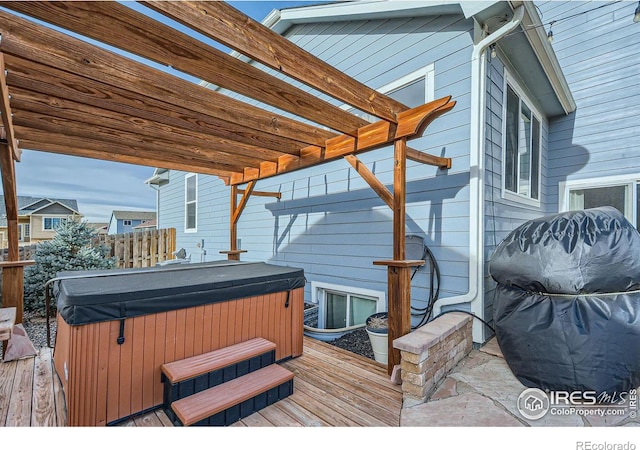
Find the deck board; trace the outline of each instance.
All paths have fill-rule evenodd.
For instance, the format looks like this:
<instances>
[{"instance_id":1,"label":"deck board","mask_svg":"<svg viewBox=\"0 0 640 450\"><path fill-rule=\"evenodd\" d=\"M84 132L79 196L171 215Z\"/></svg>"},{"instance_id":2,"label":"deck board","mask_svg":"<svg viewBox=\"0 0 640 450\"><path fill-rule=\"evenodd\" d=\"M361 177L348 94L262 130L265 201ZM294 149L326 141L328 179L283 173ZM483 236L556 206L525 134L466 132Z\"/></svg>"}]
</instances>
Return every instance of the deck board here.
<instances>
[{"instance_id":1,"label":"deck board","mask_svg":"<svg viewBox=\"0 0 640 450\"><path fill-rule=\"evenodd\" d=\"M52 384L52 365L51 352L41 348L39 351L39 357L35 358L34 365L33 388L33 396L30 426L44 426L51 427L57 425L57 418L55 410L55 396Z\"/></svg>"},{"instance_id":2,"label":"deck board","mask_svg":"<svg viewBox=\"0 0 640 450\"><path fill-rule=\"evenodd\" d=\"M375 426L399 426L402 397L400 387L391 383L384 367L374 361L316 340L305 337L303 355L280 364L294 373L294 394L232 425L242 427L307 427L348 426L352 427ZM51 349L42 348L36 357L7 363L0 363L0 426L66 426L66 411L62 387L52 363ZM122 422L118 426L141 427L152 427L173 426L161 408Z\"/></svg>"}]
</instances>

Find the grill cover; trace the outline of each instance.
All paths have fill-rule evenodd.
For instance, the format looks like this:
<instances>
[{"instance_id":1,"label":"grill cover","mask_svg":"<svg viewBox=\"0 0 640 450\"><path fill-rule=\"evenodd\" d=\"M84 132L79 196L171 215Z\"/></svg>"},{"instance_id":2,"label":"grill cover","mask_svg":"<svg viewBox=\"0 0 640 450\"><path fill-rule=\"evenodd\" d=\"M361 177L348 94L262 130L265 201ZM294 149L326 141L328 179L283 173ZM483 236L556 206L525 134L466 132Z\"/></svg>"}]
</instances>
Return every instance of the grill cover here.
<instances>
[{"instance_id":1,"label":"grill cover","mask_svg":"<svg viewBox=\"0 0 640 450\"><path fill-rule=\"evenodd\" d=\"M79 271L58 273L53 286L58 311L68 325L76 325L127 318L235 299L296 289L305 285L304 273L302 269L273 265L260 262L256 263L219 261L206 263L161 266L139 269L122 269L103 271Z\"/></svg>"},{"instance_id":2,"label":"grill cover","mask_svg":"<svg viewBox=\"0 0 640 450\"><path fill-rule=\"evenodd\" d=\"M625 392L640 385L640 258L640 234L615 208L603 207L554 215L527 222L515 230L496 248L489 265L490 274L498 284L494 301L494 326L498 343L512 372L525 386L556 391L586 390L609 394Z\"/></svg>"}]
</instances>

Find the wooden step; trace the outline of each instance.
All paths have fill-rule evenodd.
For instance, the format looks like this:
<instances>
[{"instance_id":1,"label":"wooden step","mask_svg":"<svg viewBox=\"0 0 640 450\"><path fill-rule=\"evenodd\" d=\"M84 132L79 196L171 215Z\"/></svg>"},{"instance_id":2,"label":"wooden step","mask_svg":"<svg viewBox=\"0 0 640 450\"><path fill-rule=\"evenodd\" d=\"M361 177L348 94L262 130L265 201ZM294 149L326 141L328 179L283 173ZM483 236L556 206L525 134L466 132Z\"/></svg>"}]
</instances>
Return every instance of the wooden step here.
<instances>
[{"instance_id":1,"label":"wooden step","mask_svg":"<svg viewBox=\"0 0 640 450\"><path fill-rule=\"evenodd\" d=\"M10 340L13 328L15 324L16 314L16 307L7 307L5 308L0 308L0 341Z\"/></svg>"},{"instance_id":2,"label":"wooden step","mask_svg":"<svg viewBox=\"0 0 640 450\"><path fill-rule=\"evenodd\" d=\"M195 425L228 425L293 393L293 373L277 364L269 366L214 387L173 402L171 406L181 424L185 426ZM232 412L232 417L220 417L224 412L232 409L236 406L236 411ZM212 422L206 422L210 418L214 418L219 417Z\"/></svg>"},{"instance_id":3,"label":"wooden step","mask_svg":"<svg viewBox=\"0 0 640 450\"><path fill-rule=\"evenodd\" d=\"M163 364L161 368L162 372L168 381L173 384L211 372L244 361L271 351L275 351L276 344L265 339L261 338L256 338L207 353L168 363Z\"/></svg>"}]
</instances>

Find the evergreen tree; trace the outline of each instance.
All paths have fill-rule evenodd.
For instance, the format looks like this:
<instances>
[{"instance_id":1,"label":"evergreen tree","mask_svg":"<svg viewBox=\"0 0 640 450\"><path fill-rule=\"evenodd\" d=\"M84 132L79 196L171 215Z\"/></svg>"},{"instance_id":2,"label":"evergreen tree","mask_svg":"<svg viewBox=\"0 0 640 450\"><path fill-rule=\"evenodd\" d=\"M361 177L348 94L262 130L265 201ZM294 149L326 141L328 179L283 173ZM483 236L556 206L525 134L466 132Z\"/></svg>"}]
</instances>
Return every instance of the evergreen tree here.
<instances>
[{"instance_id":1,"label":"evergreen tree","mask_svg":"<svg viewBox=\"0 0 640 450\"><path fill-rule=\"evenodd\" d=\"M86 223L78 220L67 220L61 222L57 229L56 235L52 240L39 243L34 256L35 264L25 268L24 295L24 306L26 310L45 312L45 293L44 289L46 282L55 277L58 272L65 271L107 269L113 268L116 260L107 256L106 248L90 246L93 238L97 236L97 231L88 227ZM51 306L55 308L54 301Z\"/></svg>"}]
</instances>

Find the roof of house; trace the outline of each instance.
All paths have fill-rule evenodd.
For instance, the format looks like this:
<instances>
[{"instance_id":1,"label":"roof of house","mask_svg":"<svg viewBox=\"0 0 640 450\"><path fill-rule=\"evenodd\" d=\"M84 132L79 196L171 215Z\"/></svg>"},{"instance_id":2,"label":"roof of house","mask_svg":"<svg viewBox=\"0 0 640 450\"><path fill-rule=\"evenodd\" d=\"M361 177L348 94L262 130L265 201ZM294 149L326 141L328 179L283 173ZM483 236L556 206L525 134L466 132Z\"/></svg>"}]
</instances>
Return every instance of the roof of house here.
<instances>
[{"instance_id":1,"label":"roof of house","mask_svg":"<svg viewBox=\"0 0 640 450\"><path fill-rule=\"evenodd\" d=\"M117 220L141 220L145 221L150 220L156 220L156 213L152 211L131 211L119 210L112 212L112 216Z\"/></svg>"},{"instance_id":2,"label":"roof of house","mask_svg":"<svg viewBox=\"0 0 640 450\"><path fill-rule=\"evenodd\" d=\"M134 229L149 228L154 228L157 226L157 222L154 218L153 220L148 220L143 222L138 225L133 227Z\"/></svg>"},{"instance_id":3,"label":"roof of house","mask_svg":"<svg viewBox=\"0 0 640 450\"><path fill-rule=\"evenodd\" d=\"M53 204L58 204L70 210L70 213L80 214L78 210L77 200L73 199L47 198L48 197L17 196L17 199L19 211L18 212L19 216L26 216L34 214L46 207ZM7 226L4 195L0 195L0 226Z\"/></svg>"},{"instance_id":4,"label":"roof of house","mask_svg":"<svg viewBox=\"0 0 640 450\"><path fill-rule=\"evenodd\" d=\"M87 227L97 229L105 229L107 228L109 224L108 223L98 222L100 223L92 222L87 222L86 225Z\"/></svg>"},{"instance_id":5,"label":"roof of house","mask_svg":"<svg viewBox=\"0 0 640 450\"><path fill-rule=\"evenodd\" d=\"M281 35L294 25L324 22L354 21L454 14L461 14L466 18L474 17L480 24L496 26L494 22L499 18L504 17L520 6L524 7L524 17L521 23L524 32L511 34L509 38L498 41L497 45L515 66L526 68L520 73L525 84L531 88L548 116L567 114L575 110L576 105L554 51L546 36L546 31L533 2L525 1L487 1L473 0L462 1L442 0L418 2L414 1L365 0L353 2L335 2L274 10L261 22ZM232 54L242 58L238 52ZM537 60L536 66L530 63Z\"/></svg>"}]
</instances>

